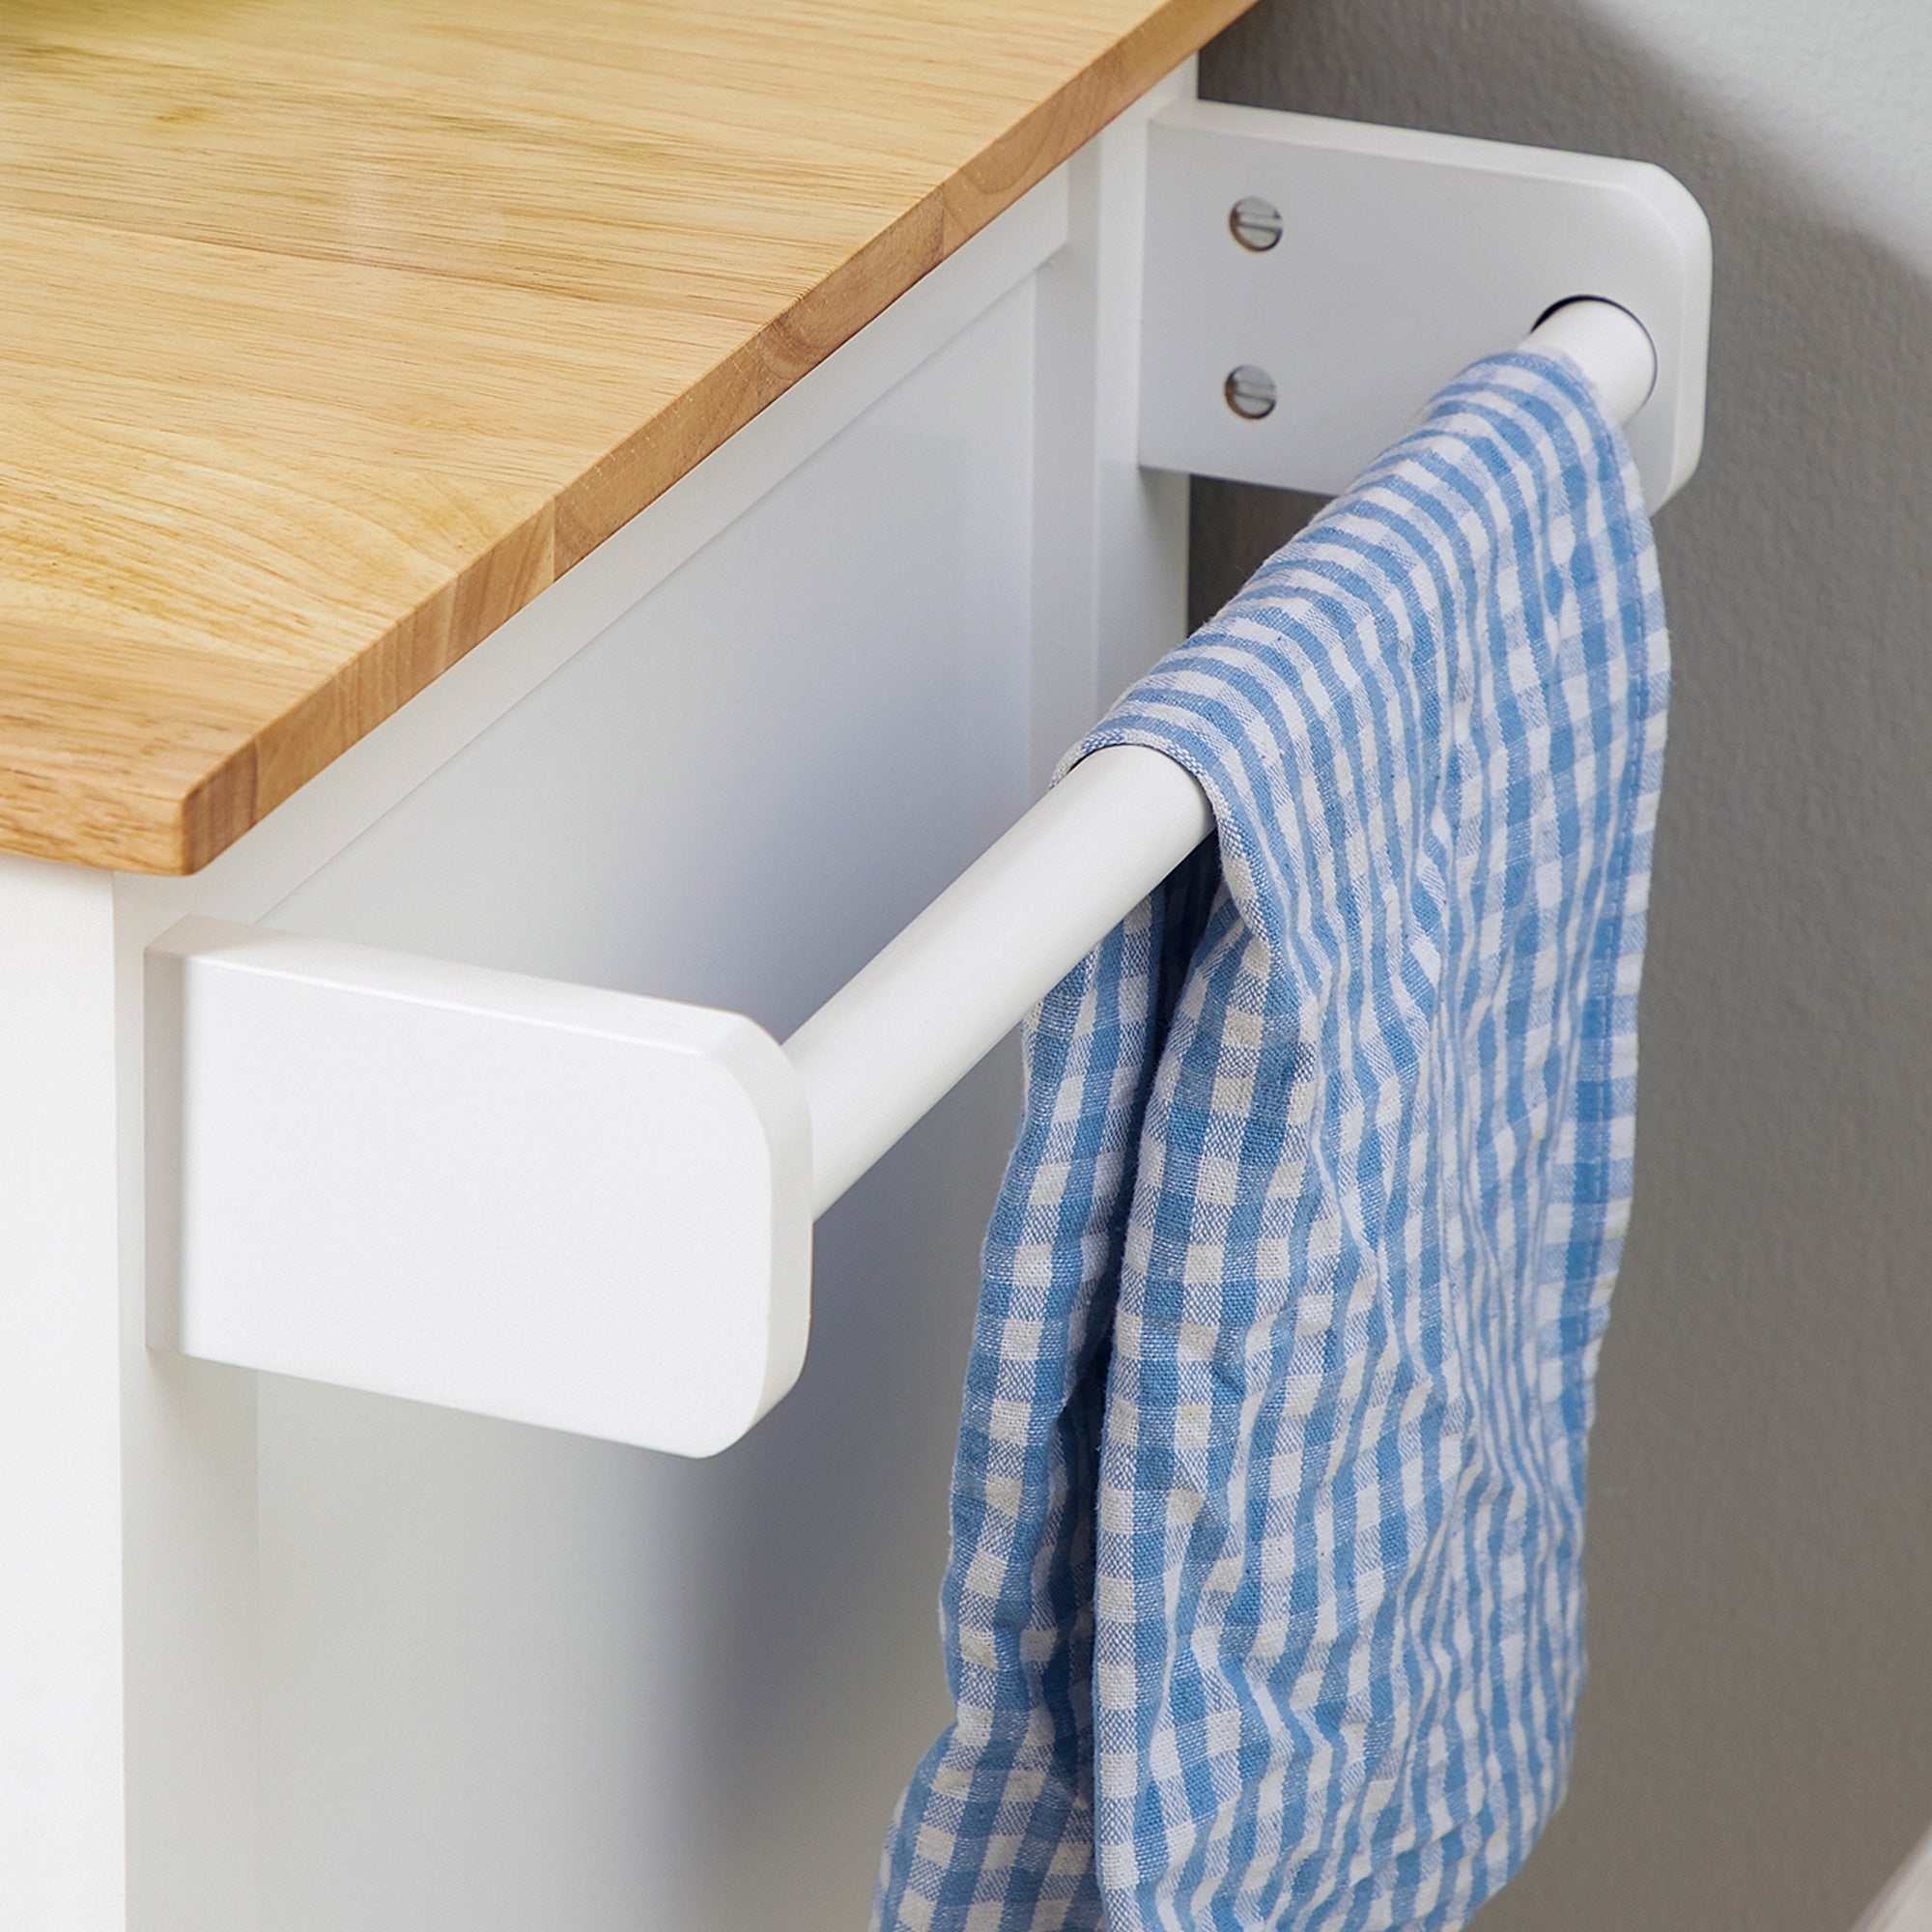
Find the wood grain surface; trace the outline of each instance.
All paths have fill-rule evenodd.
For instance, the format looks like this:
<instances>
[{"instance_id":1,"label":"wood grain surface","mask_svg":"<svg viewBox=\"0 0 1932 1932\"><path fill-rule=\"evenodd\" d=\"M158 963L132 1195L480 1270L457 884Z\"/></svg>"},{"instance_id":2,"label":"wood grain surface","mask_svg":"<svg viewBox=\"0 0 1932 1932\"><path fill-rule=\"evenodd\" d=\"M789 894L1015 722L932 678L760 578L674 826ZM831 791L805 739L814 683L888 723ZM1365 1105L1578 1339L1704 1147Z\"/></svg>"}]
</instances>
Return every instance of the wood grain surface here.
<instances>
[{"instance_id":1,"label":"wood grain surface","mask_svg":"<svg viewBox=\"0 0 1932 1932\"><path fill-rule=\"evenodd\" d=\"M195 870L608 536L1242 10L1245 0L7 0L0 26L0 849L142 871Z\"/></svg>"}]
</instances>

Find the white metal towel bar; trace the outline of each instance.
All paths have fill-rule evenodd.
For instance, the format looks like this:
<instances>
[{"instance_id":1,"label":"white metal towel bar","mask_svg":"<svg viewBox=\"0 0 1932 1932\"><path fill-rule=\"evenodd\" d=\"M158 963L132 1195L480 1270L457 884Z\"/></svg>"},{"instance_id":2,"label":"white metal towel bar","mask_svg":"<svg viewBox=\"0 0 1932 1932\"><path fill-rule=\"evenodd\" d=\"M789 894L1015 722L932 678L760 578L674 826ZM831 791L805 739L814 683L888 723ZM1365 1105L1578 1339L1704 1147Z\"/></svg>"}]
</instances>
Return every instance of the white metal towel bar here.
<instances>
[{"instance_id":1,"label":"white metal towel bar","mask_svg":"<svg viewBox=\"0 0 1932 1932\"><path fill-rule=\"evenodd\" d=\"M1208 802L1191 776L1155 752L1113 747L1081 763L783 1045L740 1015L213 921L185 921L148 949L148 1336L182 1352L690 1454L724 1448L785 1394L803 1365L810 1303L811 1224L1212 829ZM1709 259L1701 216L1677 184L1642 166L1190 103L1158 117L1151 160L1141 461L1292 483L1325 478L1391 407L1349 356L1352 419L1322 404L1303 318L1279 327L1290 239L1325 295L1343 282L1355 234L1322 196L1405 211L1433 275L1462 234L1453 317L1457 354L1543 315L1528 343L1571 355L1632 435L1654 503L1684 478L1697 457ZM1420 387L1448 374L1429 312L1390 292L1405 267L1381 247L1362 269L1362 290L1400 313L1375 331L1374 355ZM1236 327L1192 286L1202 270L1227 275ZM1163 414L1146 406L1164 381L1187 399ZM1230 185L1264 188L1229 217ZM1230 370L1253 345L1273 367Z\"/></svg>"},{"instance_id":2,"label":"white metal towel bar","mask_svg":"<svg viewBox=\"0 0 1932 1932\"><path fill-rule=\"evenodd\" d=\"M1201 841L1212 828L1209 805L1191 776L1156 752L1116 746L1086 758L875 958L795 1033L783 1047L803 1082L811 1119L813 1212L822 1212L938 1101L1077 961ZM1626 309L1585 298L1560 305L1531 332L1523 346L1569 355L1588 375L1609 413L1622 423L1640 409L1657 380L1657 359L1649 334Z\"/></svg>"}]
</instances>

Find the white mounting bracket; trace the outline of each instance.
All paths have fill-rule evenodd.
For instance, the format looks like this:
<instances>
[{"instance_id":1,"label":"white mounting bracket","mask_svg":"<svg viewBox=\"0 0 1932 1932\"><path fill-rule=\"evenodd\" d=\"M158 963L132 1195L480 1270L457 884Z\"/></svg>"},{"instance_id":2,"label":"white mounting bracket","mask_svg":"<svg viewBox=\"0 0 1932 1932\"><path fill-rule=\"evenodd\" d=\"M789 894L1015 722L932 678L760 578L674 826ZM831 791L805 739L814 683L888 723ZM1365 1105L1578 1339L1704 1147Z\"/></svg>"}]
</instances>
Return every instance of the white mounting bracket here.
<instances>
[{"instance_id":1,"label":"white mounting bracket","mask_svg":"<svg viewBox=\"0 0 1932 1932\"><path fill-rule=\"evenodd\" d=\"M1630 310L1650 333L1659 365L1655 389L1625 429L1653 511L1689 479L1701 453L1711 274L1709 225L1692 195L1655 165L1201 101L1169 106L1150 124L1139 452L1144 466L1334 495L1406 428L1423 403L1464 365L1520 341L1551 307L1577 297L1604 298ZM1239 369L1270 382L1275 399L1263 415L1243 414L1267 401L1267 389L1231 401L1229 380Z\"/></svg>"},{"instance_id":2,"label":"white mounting bracket","mask_svg":"<svg viewBox=\"0 0 1932 1932\"><path fill-rule=\"evenodd\" d=\"M1212 814L1192 777L1151 750L1116 746L1085 760L781 1047L750 1019L714 1010L208 921L185 921L147 952L149 1338L189 1354L690 1454L723 1449L786 1393L802 1366L809 1314L811 1222L1209 832ZM1700 446L1710 250L1701 212L1671 178L1645 166L1191 102L1151 123L1141 440L1144 464L1320 491L1339 490L1458 368L1522 338L1552 304L1592 296L1548 326L1629 429L1653 506L1690 475Z\"/></svg>"},{"instance_id":3,"label":"white mounting bracket","mask_svg":"<svg viewBox=\"0 0 1932 1932\"><path fill-rule=\"evenodd\" d=\"M149 1340L187 1354L693 1455L712 1454L744 1434L796 1380L807 1341L811 1222L810 1123L800 1082L778 1044L750 1019L698 1007L194 918L177 924L148 949Z\"/></svg>"}]
</instances>

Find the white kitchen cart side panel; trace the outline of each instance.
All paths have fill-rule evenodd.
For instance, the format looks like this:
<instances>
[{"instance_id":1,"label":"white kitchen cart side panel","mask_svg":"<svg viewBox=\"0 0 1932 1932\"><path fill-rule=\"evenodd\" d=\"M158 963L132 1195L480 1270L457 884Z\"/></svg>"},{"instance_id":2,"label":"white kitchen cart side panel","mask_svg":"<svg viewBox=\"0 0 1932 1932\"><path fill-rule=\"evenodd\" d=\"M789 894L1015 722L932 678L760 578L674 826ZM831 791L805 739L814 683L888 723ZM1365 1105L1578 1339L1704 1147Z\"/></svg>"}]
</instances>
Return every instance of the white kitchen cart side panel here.
<instances>
[{"instance_id":1,"label":"white kitchen cart side panel","mask_svg":"<svg viewBox=\"0 0 1932 1932\"><path fill-rule=\"evenodd\" d=\"M10 1602L0 1673L1 1771L30 1776L0 1827L0 1922L69 1932L490 1932L850 1927L861 1914L887 1805L944 1710L932 1630L945 1488L982 1224L1012 1125L1013 1065L997 1056L819 1227L812 1347L800 1388L741 1445L702 1463L188 1361L144 1348L141 950L192 913L737 1008L782 1034L1020 812L1050 759L1123 681L1179 635L1184 591L1185 481L1144 477L1132 464L1144 120L1193 85L1190 64L793 389L657 504L200 875L164 881L0 861L10 1098L0 1497L11 1550L43 1585Z\"/></svg>"},{"instance_id":2,"label":"white kitchen cart side panel","mask_svg":"<svg viewBox=\"0 0 1932 1932\"><path fill-rule=\"evenodd\" d=\"M800 1385L753 1433L711 1463L673 1461L295 1381L265 1379L260 1397L267 1883L271 1924L403 1932L441 1913L460 1927L849 1925L862 1903L893 1783L942 1714L931 1636L931 1592L943 1554L945 1469L970 1317L977 1235L1011 1125L1009 1082L981 1080L820 1231L810 1349ZM276 928L747 1012L781 1037L1025 808L1034 292L1025 284L1002 299L271 914ZM372 1762L414 1767L406 1803L371 1791Z\"/></svg>"}]
</instances>

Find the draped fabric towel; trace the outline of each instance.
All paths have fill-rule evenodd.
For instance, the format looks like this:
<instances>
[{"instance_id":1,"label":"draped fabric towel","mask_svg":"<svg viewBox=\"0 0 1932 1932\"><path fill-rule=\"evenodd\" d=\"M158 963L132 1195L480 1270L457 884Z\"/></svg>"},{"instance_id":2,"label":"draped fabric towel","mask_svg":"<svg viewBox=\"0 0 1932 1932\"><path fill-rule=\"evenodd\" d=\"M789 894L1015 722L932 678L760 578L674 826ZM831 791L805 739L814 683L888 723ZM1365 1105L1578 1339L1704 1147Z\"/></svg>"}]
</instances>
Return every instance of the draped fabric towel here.
<instances>
[{"instance_id":1,"label":"draped fabric towel","mask_svg":"<svg viewBox=\"0 0 1932 1932\"><path fill-rule=\"evenodd\" d=\"M1517 1866L1561 1796L1582 1661L1579 1560L1592 1378L1631 1198L1638 975L1665 723L1667 650L1650 532L1624 440L1568 361L1517 352L1476 365L1444 390L1418 426L1123 699L1075 754L1122 742L1155 747L1192 770L1212 799L1219 834L1048 997L1027 1026L1024 1123L990 1230L957 1458L942 1627L957 1714L901 1801L882 1863L875 1925L1001 1932L1457 1927Z\"/></svg>"}]
</instances>

